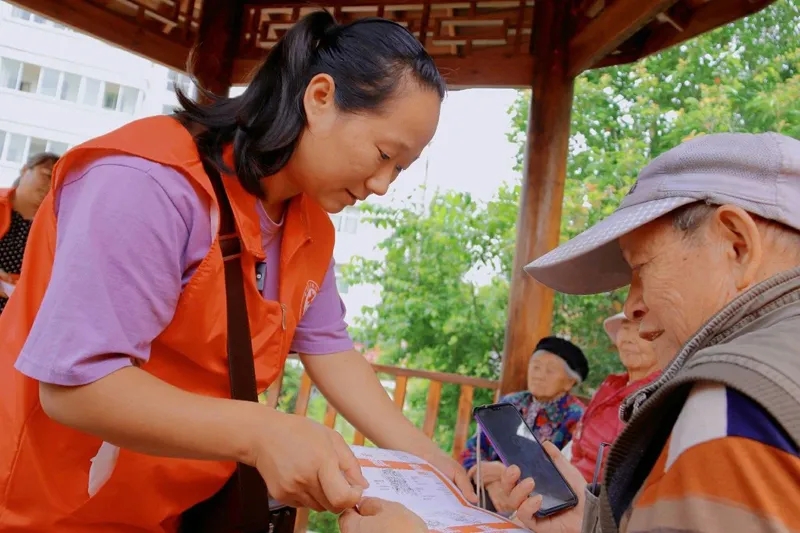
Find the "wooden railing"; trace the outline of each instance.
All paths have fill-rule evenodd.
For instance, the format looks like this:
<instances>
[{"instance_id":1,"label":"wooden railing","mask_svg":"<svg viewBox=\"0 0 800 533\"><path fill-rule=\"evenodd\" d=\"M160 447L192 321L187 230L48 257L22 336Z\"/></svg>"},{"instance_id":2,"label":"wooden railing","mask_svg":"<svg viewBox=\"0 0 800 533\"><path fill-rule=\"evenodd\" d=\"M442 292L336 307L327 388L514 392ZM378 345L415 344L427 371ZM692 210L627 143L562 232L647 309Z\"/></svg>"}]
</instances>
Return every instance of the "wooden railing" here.
<instances>
[{"instance_id":1,"label":"wooden railing","mask_svg":"<svg viewBox=\"0 0 800 533\"><path fill-rule=\"evenodd\" d=\"M452 455L457 458L463 450L469 435L475 391L479 389L487 389L493 392L493 399L497 399L499 395L499 381L445 373L409 369L383 365L373 364L374 371L382 378L387 377L393 379L394 391L390 395L398 406L405 411L409 380L423 380L428 383L426 407L422 429L427 436L432 438L437 426L443 386L450 384L458 386L460 390L452 446ZM306 416L312 396L313 384L309 376L303 371L300 378L300 382L293 411L296 414ZM286 368L266 394L265 402L273 408L278 406ZM326 427L335 428L338 414L327 402L322 422ZM308 523L309 513L307 509L299 509L295 533L305 533ZM359 445L365 444L365 436L355 430L351 440L352 444Z\"/></svg>"}]
</instances>

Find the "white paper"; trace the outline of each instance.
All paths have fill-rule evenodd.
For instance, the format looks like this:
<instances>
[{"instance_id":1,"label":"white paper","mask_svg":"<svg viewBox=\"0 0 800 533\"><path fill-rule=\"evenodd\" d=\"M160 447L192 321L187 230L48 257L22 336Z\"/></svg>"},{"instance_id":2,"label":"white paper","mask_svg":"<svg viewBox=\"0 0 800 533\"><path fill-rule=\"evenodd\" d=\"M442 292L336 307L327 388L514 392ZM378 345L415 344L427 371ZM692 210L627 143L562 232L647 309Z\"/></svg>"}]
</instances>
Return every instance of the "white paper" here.
<instances>
[{"instance_id":1,"label":"white paper","mask_svg":"<svg viewBox=\"0 0 800 533\"><path fill-rule=\"evenodd\" d=\"M97 455L91 459L91 464L89 474L88 493L90 497L94 496L110 478L116 465L120 451L118 447L104 441L98 451Z\"/></svg>"},{"instance_id":2,"label":"white paper","mask_svg":"<svg viewBox=\"0 0 800 533\"><path fill-rule=\"evenodd\" d=\"M496 533L530 533L529 531L498 515L471 505L465 500L456 486L429 463L413 455L395 451L357 446L351 446L360 463L363 474L371 485L363 495L401 503L423 519L432 533L461 533L465 532Z\"/></svg>"}]
</instances>

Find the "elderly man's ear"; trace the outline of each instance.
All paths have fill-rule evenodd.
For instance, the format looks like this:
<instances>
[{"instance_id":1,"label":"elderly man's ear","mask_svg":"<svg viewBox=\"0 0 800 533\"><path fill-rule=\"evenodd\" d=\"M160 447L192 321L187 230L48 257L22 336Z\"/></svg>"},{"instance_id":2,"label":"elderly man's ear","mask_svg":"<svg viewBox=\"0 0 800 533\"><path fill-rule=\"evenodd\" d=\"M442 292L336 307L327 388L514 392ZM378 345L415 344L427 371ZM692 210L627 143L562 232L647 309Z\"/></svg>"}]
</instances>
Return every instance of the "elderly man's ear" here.
<instances>
[{"instance_id":1,"label":"elderly man's ear","mask_svg":"<svg viewBox=\"0 0 800 533\"><path fill-rule=\"evenodd\" d=\"M741 208L729 205L723 205L716 210L713 217L711 231L720 245L727 261L737 290L741 291L758 282L763 260L763 235L753 217Z\"/></svg>"}]
</instances>

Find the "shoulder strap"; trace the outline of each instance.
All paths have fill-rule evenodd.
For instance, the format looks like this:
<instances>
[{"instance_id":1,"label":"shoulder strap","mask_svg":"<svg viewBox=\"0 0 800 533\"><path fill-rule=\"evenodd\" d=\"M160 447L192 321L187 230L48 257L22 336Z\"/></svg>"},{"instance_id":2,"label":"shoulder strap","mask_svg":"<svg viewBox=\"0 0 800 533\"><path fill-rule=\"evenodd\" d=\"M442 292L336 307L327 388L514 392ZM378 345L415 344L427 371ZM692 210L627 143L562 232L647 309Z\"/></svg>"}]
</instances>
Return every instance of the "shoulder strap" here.
<instances>
[{"instance_id":1,"label":"shoulder strap","mask_svg":"<svg viewBox=\"0 0 800 533\"><path fill-rule=\"evenodd\" d=\"M219 240L224 262L227 315L227 345L231 395L234 400L258 401L252 346L244 288L243 269L241 263L241 255L242 245L236 227L233 212L223 184L221 175L213 165L204 161L204 167L212 183L219 206L220 216ZM237 467L236 477L239 523L248 531L263 531L264 525L269 523L270 510L268 491L262 477L255 468L239 463Z\"/></svg>"}]
</instances>

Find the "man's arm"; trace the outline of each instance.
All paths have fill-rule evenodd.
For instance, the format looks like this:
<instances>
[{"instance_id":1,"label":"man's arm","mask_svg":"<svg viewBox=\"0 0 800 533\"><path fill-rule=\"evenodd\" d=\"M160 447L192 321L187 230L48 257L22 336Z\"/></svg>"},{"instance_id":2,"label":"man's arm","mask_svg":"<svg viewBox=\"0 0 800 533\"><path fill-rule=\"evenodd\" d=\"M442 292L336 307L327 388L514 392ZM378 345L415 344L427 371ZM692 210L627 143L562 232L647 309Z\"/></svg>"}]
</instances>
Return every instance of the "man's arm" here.
<instances>
[{"instance_id":1,"label":"man's arm","mask_svg":"<svg viewBox=\"0 0 800 533\"><path fill-rule=\"evenodd\" d=\"M733 390L720 385L701 385L695 387L676 424L666 450L655 466L633 507L628 525L628 532L635 533L678 530L689 533L728 533L734 531L775 532L800 531L800 451L774 419L753 401Z\"/></svg>"}]
</instances>

